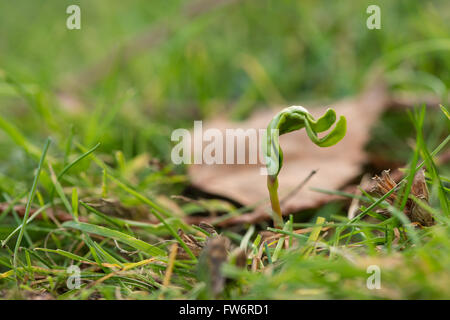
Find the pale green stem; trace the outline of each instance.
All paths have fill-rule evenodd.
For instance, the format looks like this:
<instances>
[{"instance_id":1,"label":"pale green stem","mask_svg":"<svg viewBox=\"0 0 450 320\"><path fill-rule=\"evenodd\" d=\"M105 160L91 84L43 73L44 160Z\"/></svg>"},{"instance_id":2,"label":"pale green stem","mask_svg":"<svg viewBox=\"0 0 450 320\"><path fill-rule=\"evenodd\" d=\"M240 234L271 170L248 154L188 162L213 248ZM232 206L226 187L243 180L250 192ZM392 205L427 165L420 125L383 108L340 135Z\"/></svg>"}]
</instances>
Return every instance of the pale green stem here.
<instances>
[{"instance_id":1,"label":"pale green stem","mask_svg":"<svg viewBox=\"0 0 450 320\"><path fill-rule=\"evenodd\" d=\"M272 209L274 213L273 218L275 228L276 227L282 227L283 223L282 213L278 196L278 182L277 177L274 177L269 175L267 179L267 184L269 192Z\"/></svg>"}]
</instances>

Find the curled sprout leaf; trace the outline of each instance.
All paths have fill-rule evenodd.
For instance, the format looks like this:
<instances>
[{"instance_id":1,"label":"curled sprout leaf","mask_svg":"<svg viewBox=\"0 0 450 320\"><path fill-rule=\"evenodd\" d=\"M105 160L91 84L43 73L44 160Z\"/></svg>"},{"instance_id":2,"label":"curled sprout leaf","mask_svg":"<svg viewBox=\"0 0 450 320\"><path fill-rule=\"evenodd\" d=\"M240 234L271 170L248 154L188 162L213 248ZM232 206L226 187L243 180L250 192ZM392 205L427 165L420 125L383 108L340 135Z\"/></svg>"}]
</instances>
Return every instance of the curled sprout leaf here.
<instances>
[{"instance_id":1,"label":"curled sprout leaf","mask_svg":"<svg viewBox=\"0 0 450 320\"><path fill-rule=\"evenodd\" d=\"M279 144L279 136L300 129L305 128L309 137L312 142L321 147L327 147L335 145L345 136L346 130L346 121L345 117L341 116L334 129L322 138L318 138L318 133L328 130L336 121L336 114L334 110L329 108L323 116L316 120L312 116L304 107L298 106L291 106L280 111L270 122L267 128L266 143L263 143L263 151L269 176L273 179L277 177L281 169L283 161L283 154Z\"/></svg>"},{"instance_id":2,"label":"curled sprout leaf","mask_svg":"<svg viewBox=\"0 0 450 320\"><path fill-rule=\"evenodd\" d=\"M291 106L280 111L269 123L262 149L266 164L268 177L267 182L272 208L276 215L273 216L275 225L281 227L283 223L281 210L277 192L278 186L278 182L277 178L282 166L283 160L283 154L279 144L279 136L300 129L305 128L309 138L314 143L320 147L327 147L335 145L345 136L346 130L346 119L342 116L331 131L322 138L318 137L318 133L323 132L331 128L336 121L336 114L334 110L329 108L322 117L316 120L312 116L306 109L300 106Z\"/></svg>"}]
</instances>

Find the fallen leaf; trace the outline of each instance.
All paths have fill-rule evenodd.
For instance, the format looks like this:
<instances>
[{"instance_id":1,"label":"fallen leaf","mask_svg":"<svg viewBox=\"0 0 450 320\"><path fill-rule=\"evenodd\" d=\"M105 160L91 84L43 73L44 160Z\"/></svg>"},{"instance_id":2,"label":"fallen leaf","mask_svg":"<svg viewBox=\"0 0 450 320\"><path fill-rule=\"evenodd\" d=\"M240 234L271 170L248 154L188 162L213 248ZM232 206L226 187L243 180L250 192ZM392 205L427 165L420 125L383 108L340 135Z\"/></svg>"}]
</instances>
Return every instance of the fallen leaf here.
<instances>
[{"instance_id":1,"label":"fallen leaf","mask_svg":"<svg viewBox=\"0 0 450 320\"><path fill-rule=\"evenodd\" d=\"M227 261L229 252L231 246L231 242L226 236L218 235L208 239L203 250L202 250L197 271L198 277L204 281L208 289L210 295L216 298L223 290L225 283L225 277L222 272L221 267Z\"/></svg>"},{"instance_id":2,"label":"fallen leaf","mask_svg":"<svg viewBox=\"0 0 450 320\"><path fill-rule=\"evenodd\" d=\"M335 109L338 116L344 115L347 119L347 134L337 145L327 148L320 148L310 141L304 129L299 131L280 136L280 144L284 154L284 164L279 176L279 193L281 199L292 190L314 170L318 171L299 192L282 203L282 211L284 215L297 211L316 207L329 201L333 196L312 191L311 187L334 190L341 188L360 175L363 165L367 160L367 155L364 148L370 137L370 130L381 114L389 105L389 97L384 83L379 82L366 90L358 97L341 101L329 106ZM195 164L189 166L188 172L193 186L209 193L227 197L247 206L263 201L261 205L253 212L240 217L231 218L228 222L235 221L253 223L268 218L268 193L266 185L266 176L260 175L261 164L252 165L246 164L225 165L215 164ZM212 128L219 129L225 138L225 129L265 129L272 118L278 110L265 110L254 114L244 122L232 122L220 117L203 123L203 131ZM327 107L320 107L304 106L316 117L323 114ZM246 152L248 160L248 143L246 143ZM203 143L204 147L209 143Z\"/></svg>"}]
</instances>

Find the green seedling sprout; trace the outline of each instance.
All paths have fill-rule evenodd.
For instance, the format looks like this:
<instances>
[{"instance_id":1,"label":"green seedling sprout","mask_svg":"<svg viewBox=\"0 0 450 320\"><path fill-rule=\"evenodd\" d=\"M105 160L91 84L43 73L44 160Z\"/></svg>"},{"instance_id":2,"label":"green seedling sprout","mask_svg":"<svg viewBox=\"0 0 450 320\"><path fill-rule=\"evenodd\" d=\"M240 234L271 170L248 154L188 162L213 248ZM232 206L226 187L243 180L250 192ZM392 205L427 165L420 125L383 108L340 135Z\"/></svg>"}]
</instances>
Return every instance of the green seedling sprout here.
<instances>
[{"instance_id":1,"label":"green seedling sprout","mask_svg":"<svg viewBox=\"0 0 450 320\"><path fill-rule=\"evenodd\" d=\"M292 106L284 109L274 116L268 125L264 143L262 147L267 169L267 183L272 209L275 214L273 215L274 225L279 227L283 225L283 221L278 194L278 175L281 169L283 161L283 154L279 144L279 136L300 129L305 128L309 138L315 144L320 147L329 147L335 145L345 136L346 130L346 118L341 116L334 129L322 138L318 137L318 133L328 130L336 121L336 114L334 110L329 108L321 118L315 120L312 116L306 109L300 106Z\"/></svg>"}]
</instances>

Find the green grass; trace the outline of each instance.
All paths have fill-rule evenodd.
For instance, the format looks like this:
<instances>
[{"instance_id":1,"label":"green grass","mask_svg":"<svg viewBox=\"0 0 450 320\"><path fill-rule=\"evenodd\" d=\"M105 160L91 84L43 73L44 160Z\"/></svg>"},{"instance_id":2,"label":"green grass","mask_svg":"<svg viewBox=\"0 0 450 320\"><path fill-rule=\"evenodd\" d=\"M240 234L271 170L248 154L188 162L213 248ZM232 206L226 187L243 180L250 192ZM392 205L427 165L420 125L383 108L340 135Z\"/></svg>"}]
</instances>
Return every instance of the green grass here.
<instances>
[{"instance_id":1,"label":"green grass","mask_svg":"<svg viewBox=\"0 0 450 320\"><path fill-rule=\"evenodd\" d=\"M143 299L211 299L450 299L450 268L449 189L450 165L436 160L448 150L449 130L448 110L450 18L448 1L380 1L382 12L382 30L370 31L365 26L367 0L347 5L322 1L239 1L188 20L183 13L184 1L134 1L109 3L81 0L82 30L69 32L65 27L66 3L59 1L0 1L0 30L8 30L1 35L0 54L0 202L7 205L0 216L0 299L28 298L45 292L58 299L118 298ZM385 69L391 91L438 95L443 109L388 110L373 129L367 148L371 157L363 173L375 174L381 169L374 158L404 168L407 176L396 190L400 200L393 205L367 194L359 196L336 190L315 190L360 200L358 216L348 220L346 201L336 201L310 211L294 213L281 229L273 229L267 222L218 230L232 240L233 247L248 249L247 268L238 268L233 261L223 265L223 273L229 280L218 297L209 292L208 278L200 273L209 268L177 232L180 228L201 243L209 232L184 223L183 216L218 212L225 217L249 211L216 198L189 203L170 196L183 194L190 184L185 168L170 164L170 136L172 129L192 126L192 121L221 113L241 120L257 109L279 104L289 105L299 101L331 101L360 92L377 65ZM410 198L413 172L425 166L430 198L429 204L416 203L434 215L437 225L427 228L414 228L402 210ZM170 35L155 45L120 54L136 38L150 33L160 26L167 26ZM381 290L369 290L366 285L368 265L381 266ZM80 266L82 279L81 289L67 289L68 266ZM118 45L120 53L105 72L97 68ZM187 259L170 260L170 251L174 243L187 252ZM260 232L268 229L281 237L265 242ZM375 211L383 207L393 215L387 219ZM169 265L174 266L167 286L163 285ZM102 198L119 201L108 205L96 203ZM309 228L313 231L298 235L294 230Z\"/></svg>"}]
</instances>

